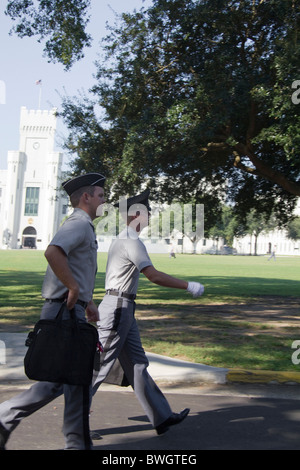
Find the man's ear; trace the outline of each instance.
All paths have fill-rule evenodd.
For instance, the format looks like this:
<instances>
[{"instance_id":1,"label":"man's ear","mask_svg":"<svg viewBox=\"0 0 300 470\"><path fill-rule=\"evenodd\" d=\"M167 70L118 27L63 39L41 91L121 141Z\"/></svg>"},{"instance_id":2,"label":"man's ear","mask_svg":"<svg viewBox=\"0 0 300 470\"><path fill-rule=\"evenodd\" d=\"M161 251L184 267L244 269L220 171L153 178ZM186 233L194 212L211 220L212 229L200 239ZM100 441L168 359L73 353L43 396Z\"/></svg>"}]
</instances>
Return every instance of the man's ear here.
<instances>
[{"instance_id":1,"label":"man's ear","mask_svg":"<svg viewBox=\"0 0 300 470\"><path fill-rule=\"evenodd\" d=\"M90 197L89 193L85 192L82 194L82 200L86 203L89 201Z\"/></svg>"}]
</instances>

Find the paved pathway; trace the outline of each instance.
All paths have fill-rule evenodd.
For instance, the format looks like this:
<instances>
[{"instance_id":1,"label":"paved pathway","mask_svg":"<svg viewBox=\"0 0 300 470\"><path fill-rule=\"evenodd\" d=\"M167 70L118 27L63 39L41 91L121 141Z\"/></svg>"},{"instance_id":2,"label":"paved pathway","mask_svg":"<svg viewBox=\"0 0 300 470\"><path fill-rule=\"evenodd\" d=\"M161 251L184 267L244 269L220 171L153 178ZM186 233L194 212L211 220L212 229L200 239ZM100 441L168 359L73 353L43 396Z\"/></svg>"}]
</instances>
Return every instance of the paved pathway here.
<instances>
[{"instance_id":1,"label":"paved pathway","mask_svg":"<svg viewBox=\"0 0 300 470\"><path fill-rule=\"evenodd\" d=\"M176 459L175 455L187 455L190 459L194 454L200 463L199 450L241 449L300 450L300 387L298 374L276 374L269 372L257 374L252 371L242 371L234 376L232 371L179 361L149 353L150 366L149 371L165 393L174 411L178 412L186 407L190 408L191 412L185 421L162 436L157 436L130 388L120 388L103 384L93 399L90 423L94 438L94 450L102 451L98 458L119 458L123 454L137 459L133 465L144 464L156 454L163 455ZM64 399L60 397L31 416L23 420L11 436L7 446L8 450L63 450L64 442L61 430L63 417ZM27 334L1 334L0 335L0 362L6 362L0 366L0 402L4 401L30 386L31 382L25 377L23 369L23 359L25 351L24 340ZM143 451L142 455L136 451Z\"/></svg>"}]
</instances>

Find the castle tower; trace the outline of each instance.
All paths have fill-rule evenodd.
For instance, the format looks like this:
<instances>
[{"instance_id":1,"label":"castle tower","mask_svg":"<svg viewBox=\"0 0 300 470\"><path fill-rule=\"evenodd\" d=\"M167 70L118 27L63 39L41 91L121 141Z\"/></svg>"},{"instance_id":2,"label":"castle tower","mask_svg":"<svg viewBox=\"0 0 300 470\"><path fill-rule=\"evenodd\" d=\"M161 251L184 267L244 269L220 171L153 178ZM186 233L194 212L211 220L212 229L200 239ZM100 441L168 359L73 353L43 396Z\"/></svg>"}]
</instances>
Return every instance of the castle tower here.
<instances>
[{"instance_id":1,"label":"castle tower","mask_svg":"<svg viewBox=\"0 0 300 470\"><path fill-rule=\"evenodd\" d=\"M39 110L28 110L22 106L20 120L20 136L19 151L8 151L8 167L5 182L2 176L2 184L5 195L0 213L2 230L0 234L5 234L4 241L11 248L36 248L45 249L57 230L62 219L66 215L67 199L60 191L62 175L62 154L54 151L56 124L56 110L47 111ZM7 243L7 234L9 234L9 243Z\"/></svg>"}]
</instances>

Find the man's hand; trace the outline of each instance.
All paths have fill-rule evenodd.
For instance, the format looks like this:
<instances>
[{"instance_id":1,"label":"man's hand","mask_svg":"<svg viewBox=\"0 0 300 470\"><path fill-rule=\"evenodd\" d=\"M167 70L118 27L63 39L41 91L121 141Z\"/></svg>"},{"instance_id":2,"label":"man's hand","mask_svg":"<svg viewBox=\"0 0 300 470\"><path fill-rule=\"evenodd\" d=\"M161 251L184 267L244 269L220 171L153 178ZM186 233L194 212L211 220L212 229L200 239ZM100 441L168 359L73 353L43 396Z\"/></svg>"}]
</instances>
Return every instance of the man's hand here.
<instances>
[{"instance_id":1,"label":"man's hand","mask_svg":"<svg viewBox=\"0 0 300 470\"><path fill-rule=\"evenodd\" d=\"M99 314L98 309L94 302L92 301L90 301L86 309L86 314L88 323L89 322L95 322L99 321Z\"/></svg>"},{"instance_id":2,"label":"man's hand","mask_svg":"<svg viewBox=\"0 0 300 470\"><path fill-rule=\"evenodd\" d=\"M197 297L201 296L204 292L204 286L201 284L197 282L188 282L188 284L187 291L192 294L194 298Z\"/></svg>"}]
</instances>

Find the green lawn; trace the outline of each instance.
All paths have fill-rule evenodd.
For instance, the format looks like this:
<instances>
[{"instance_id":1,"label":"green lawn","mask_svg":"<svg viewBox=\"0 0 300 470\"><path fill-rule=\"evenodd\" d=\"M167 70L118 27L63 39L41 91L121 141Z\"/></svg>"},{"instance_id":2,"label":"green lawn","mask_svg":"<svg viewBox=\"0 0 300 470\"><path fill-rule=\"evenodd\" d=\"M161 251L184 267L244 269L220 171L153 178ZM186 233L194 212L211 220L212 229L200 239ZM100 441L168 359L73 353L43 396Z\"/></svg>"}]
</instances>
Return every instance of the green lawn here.
<instances>
[{"instance_id":1,"label":"green lawn","mask_svg":"<svg viewBox=\"0 0 300 470\"><path fill-rule=\"evenodd\" d=\"M278 257L276 261L267 261L267 257L178 255L176 259L171 259L166 255L150 254L151 258L156 268L175 276L190 280L199 281L205 285L205 295L195 300L184 291L162 288L151 283L141 275L138 294L136 314L139 322L143 343L146 350L220 367L283 370L299 370L299 366L291 364L291 345L294 339L300 339L299 329L287 324L284 315L285 305L295 304L299 307L300 291L300 257ZM38 318L42 303L41 290L44 275L47 264L42 252L33 250L0 251L0 330L5 328L11 331L31 328ZM255 302L261 303L265 299L266 310L270 302L281 307L274 315L276 322L271 322L264 317L263 310L254 318L244 315L244 305ZM104 292L104 282L106 259L106 254L99 253L98 268L95 292L95 302L100 302ZM289 320L298 323L300 316L300 309L295 308Z\"/></svg>"},{"instance_id":2,"label":"green lawn","mask_svg":"<svg viewBox=\"0 0 300 470\"><path fill-rule=\"evenodd\" d=\"M300 258L283 257L273 261L267 261L267 257L243 256L211 256L177 255L177 259L170 259L167 255L163 256L154 254L151 258L156 268L187 280L198 281L205 285L205 296L195 301L197 303L243 301L258 296L300 296ZM144 295L144 291L155 291L155 298L161 297L165 302L173 299L186 301L187 297L179 291L175 294L169 290L155 287L151 289L147 287L147 281L141 280L139 292L143 302L148 302ZM158 290L161 294L157 297Z\"/></svg>"}]
</instances>

